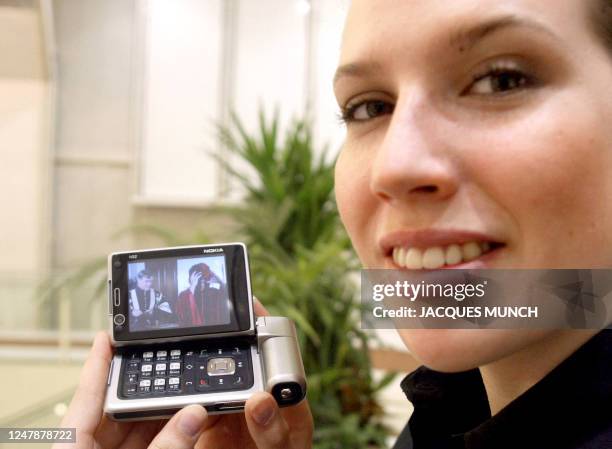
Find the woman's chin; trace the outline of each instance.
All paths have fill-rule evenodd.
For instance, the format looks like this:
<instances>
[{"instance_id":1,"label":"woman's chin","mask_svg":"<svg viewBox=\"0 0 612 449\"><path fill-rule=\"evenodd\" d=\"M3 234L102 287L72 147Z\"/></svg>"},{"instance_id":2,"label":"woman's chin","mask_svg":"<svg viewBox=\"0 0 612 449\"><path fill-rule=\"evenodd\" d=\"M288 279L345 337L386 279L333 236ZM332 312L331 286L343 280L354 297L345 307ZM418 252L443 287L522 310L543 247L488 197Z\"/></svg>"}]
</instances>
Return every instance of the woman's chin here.
<instances>
[{"instance_id":1,"label":"woman's chin","mask_svg":"<svg viewBox=\"0 0 612 449\"><path fill-rule=\"evenodd\" d=\"M398 333L414 357L424 365L432 369L443 372L457 372L464 371L488 364L504 358L538 340L544 337L550 331L538 330L524 330L520 331L503 329L399 329Z\"/></svg>"}]
</instances>

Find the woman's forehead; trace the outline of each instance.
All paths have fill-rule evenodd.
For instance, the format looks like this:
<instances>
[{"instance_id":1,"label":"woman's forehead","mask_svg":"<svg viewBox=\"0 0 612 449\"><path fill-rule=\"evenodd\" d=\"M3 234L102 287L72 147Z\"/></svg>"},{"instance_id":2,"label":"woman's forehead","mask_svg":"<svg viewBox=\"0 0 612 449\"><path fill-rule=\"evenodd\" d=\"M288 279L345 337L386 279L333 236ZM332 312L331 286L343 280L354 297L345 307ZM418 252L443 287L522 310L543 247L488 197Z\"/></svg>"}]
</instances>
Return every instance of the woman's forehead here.
<instances>
[{"instance_id":1,"label":"woman's forehead","mask_svg":"<svg viewBox=\"0 0 612 449\"><path fill-rule=\"evenodd\" d=\"M480 33L501 25L522 24L533 25L561 36L577 31L577 25L585 26L588 18L587 0L489 0L352 0L344 29L341 58L341 63L347 63L362 59L371 59L385 53L392 55L397 50L414 54L426 50L433 45L460 46L464 40L468 42Z\"/></svg>"}]
</instances>

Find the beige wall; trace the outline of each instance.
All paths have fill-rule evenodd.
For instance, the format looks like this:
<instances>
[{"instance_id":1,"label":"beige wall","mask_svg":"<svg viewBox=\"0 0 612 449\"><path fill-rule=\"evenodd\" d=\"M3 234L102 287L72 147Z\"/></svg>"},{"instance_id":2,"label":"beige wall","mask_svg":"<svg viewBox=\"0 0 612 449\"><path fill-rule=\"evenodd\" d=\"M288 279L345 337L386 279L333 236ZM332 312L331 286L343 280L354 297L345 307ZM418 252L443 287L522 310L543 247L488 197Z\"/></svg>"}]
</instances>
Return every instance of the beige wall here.
<instances>
[{"instance_id":1,"label":"beige wall","mask_svg":"<svg viewBox=\"0 0 612 449\"><path fill-rule=\"evenodd\" d=\"M41 269L39 254L42 245L40 227L42 216L43 192L46 180L43 157L48 126L47 113L47 85L39 13L33 8L0 7L0 152L2 159L0 166L0 203L2 207L2 226L0 234L0 247L4 257L0 257L0 273L30 275Z\"/></svg>"},{"instance_id":2,"label":"beige wall","mask_svg":"<svg viewBox=\"0 0 612 449\"><path fill-rule=\"evenodd\" d=\"M45 227L46 195L48 177L46 152L49 127L48 104L49 89L39 10L26 1L17 6L0 2L0 156L0 204L2 208L2 218L0 228L0 309L11 312L0 315L0 328L20 326L33 326L36 322L37 313L35 305L29 300L33 294L33 288L40 276L45 271L47 231Z\"/></svg>"},{"instance_id":3,"label":"beige wall","mask_svg":"<svg viewBox=\"0 0 612 449\"><path fill-rule=\"evenodd\" d=\"M0 257L0 271L7 273L33 273L40 268L39 254L41 243L40 226L45 179L41 157L43 153L44 144L43 139L47 124L45 114L47 88L46 81L39 79L14 79L0 78L0 152L2 159L0 166L0 203L2 207L3 222L0 234L0 247L3 253L11 257Z\"/></svg>"},{"instance_id":4,"label":"beige wall","mask_svg":"<svg viewBox=\"0 0 612 449\"><path fill-rule=\"evenodd\" d=\"M126 239L113 240L112 234L132 222L131 192L132 188L132 135L131 104L132 32L131 28L134 2L119 0L100 1L92 0L55 0L53 4L58 63L58 85L54 174L53 219L53 269L57 271L73 267L93 257L104 255L112 248L130 245Z\"/></svg>"}]
</instances>

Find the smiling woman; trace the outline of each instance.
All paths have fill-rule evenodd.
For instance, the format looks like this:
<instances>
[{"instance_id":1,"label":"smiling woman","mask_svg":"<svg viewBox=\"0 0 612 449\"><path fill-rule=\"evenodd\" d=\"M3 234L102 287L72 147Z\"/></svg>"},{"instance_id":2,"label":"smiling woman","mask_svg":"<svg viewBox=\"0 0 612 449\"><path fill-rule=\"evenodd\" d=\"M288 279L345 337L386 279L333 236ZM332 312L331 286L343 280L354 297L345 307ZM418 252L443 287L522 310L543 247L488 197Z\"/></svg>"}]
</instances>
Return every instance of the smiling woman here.
<instances>
[{"instance_id":1,"label":"smiling woman","mask_svg":"<svg viewBox=\"0 0 612 449\"><path fill-rule=\"evenodd\" d=\"M612 63L612 2L601 0L458 0L451 2L388 0L353 0L345 28L340 64L334 80L335 93L348 134L336 167L336 195L341 216L364 267L415 270L426 268L606 268L612 266ZM395 447L399 448L493 448L516 447L595 448L612 447L612 418L607 405L612 399L612 339L609 331L581 330L399 330L400 337L424 366L406 378L402 387L415 406L415 412Z\"/></svg>"}]
</instances>

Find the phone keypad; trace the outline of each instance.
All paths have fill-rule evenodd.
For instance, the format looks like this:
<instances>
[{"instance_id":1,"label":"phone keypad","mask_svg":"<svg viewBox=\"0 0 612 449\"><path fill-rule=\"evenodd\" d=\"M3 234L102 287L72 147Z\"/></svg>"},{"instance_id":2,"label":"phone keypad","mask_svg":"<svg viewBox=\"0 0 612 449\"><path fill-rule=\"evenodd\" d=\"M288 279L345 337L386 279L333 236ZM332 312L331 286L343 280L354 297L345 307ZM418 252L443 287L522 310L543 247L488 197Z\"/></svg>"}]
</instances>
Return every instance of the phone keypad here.
<instances>
[{"instance_id":1,"label":"phone keypad","mask_svg":"<svg viewBox=\"0 0 612 449\"><path fill-rule=\"evenodd\" d=\"M253 385L253 376L249 343L240 342L229 346L217 346L211 343L178 347L171 345L153 350L129 351L123 354L119 395L125 399L174 395L193 394L247 389Z\"/></svg>"}]
</instances>

